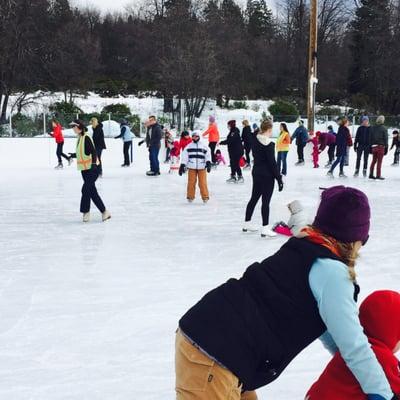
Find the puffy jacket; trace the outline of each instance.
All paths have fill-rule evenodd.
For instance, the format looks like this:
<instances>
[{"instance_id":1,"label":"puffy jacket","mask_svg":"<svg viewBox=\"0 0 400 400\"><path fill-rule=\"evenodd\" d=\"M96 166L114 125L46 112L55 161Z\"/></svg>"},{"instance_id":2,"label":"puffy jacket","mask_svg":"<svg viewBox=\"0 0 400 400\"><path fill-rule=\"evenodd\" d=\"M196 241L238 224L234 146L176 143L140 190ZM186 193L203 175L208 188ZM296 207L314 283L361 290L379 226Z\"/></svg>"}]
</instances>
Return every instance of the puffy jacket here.
<instances>
[{"instance_id":1,"label":"puffy jacket","mask_svg":"<svg viewBox=\"0 0 400 400\"><path fill-rule=\"evenodd\" d=\"M289 151L289 149L291 141L289 133L285 131L281 131L279 136L276 142L276 148L277 152L285 151Z\"/></svg>"},{"instance_id":2,"label":"puffy jacket","mask_svg":"<svg viewBox=\"0 0 400 400\"><path fill-rule=\"evenodd\" d=\"M393 349L400 339L400 294L392 291L377 291L367 297L360 307L360 321L368 338L372 348L379 362L382 366L393 391L396 395L400 395L400 381L399 362L393 353ZM333 400L344 399L367 400L367 396L361 389L360 385L345 363L339 352L334 357L329 363L317 382L312 386L308 393L309 400Z\"/></svg>"},{"instance_id":3,"label":"puffy jacket","mask_svg":"<svg viewBox=\"0 0 400 400\"><path fill-rule=\"evenodd\" d=\"M322 132L319 137L320 148L318 149L321 151L323 151L326 147L336 143L336 134L331 131L327 132Z\"/></svg>"},{"instance_id":4,"label":"puffy jacket","mask_svg":"<svg viewBox=\"0 0 400 400\"><path fill-rule=\"evenodd\" d=\"M62 132L62 126L59 124L57 124L56 127L53 128L53 132L50 134L55 140L57 144L59 143L63 143L64 141L63 133Z\"/></svg>"},{"instance_id":5,"label":"puffy jacket","mask_svg":"<svg viewBox=\"0 0 400 400\"><path fill-rule=\"evenodd\" d=\"M132 140L134 136L131 131L128 125L121 125L121 131L120 135L119 135L114 138L120 138L124 141L122 142L127 142L132 141Z\"/></svg>"},{"instance_id":6,"label":"puffy jacket","mask_svg":"<svg viewBox=\"0 0 400 400\"><path fill-rule=\"evenodd\" d=\"M219 142L220 138L219 131L216 123L215 122L210 124L207 130L203 133L203 137L204 137L208 136L209 142Z\"/></svg>"},{"instance_id":7,"label":"puffy jacket","mask_svg":"<svg viewBox=\"0 0 400 400\"><path fill-rule=\"evenodd\" d=\"M226 139L226 140L220 142L221 145L227 145L228 147L228 152L230 156L231 157L235 157L243 155L244 150L243 147L239 129L236 127L231 129Z\"/></svg>"},{"instance_id":8,"label":"puffy jacket","mask_svg":"<svg viewBox=\"0 0 400 400\"><path fill-rule=\"evenodd\" d=\"M211 161L210 148L200 141L197 142L193 142L187 145L183 152L182 151L181 164L185 164L188 169L202 170L206 168L206 162Z\"/></svg>"},{"instance_id":9,"label":"puffy jacket","mask_svg":"<svg viewBox=\"0 0 400 400\"><path fill-rule=\"evenodd\" d=\"M157 122L153 125L148 127L146 135L146 141L147 147L161 147L162 131L160 126Z\"/></svg>"},{"instance_id":10,"label":"puffy jacket","mask_svg":"<svg viewBox=\"0 0 400 400\"><path fill-rule=\"evenodd\" d=\"M291 139L293 140L296 139L296 145L305 145L309 139L307 129L302 125L300 125L295 131Z\"/></svg>"},{"instance_id":11,"label":"puffy jacket","mask_svg":"<svg viewBox=\"0 0 400 400\"><path fill-rule=\"evenodd\" d=\"M370 129L370 144L371 146L375 145L379 145L383 146L388 147L388 134L387 130L385 126L381 124L373 126Z\"/></svg>"}]
</instances>

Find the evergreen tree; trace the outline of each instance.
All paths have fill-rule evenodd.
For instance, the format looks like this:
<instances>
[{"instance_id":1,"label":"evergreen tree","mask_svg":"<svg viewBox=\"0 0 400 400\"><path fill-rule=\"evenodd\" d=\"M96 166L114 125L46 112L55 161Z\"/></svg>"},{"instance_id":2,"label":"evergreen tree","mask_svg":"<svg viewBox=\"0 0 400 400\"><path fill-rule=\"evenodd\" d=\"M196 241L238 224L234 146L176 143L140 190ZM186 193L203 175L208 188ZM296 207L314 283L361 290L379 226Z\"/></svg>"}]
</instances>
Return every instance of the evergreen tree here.
<instances>
[{"instance_id":1,"label":"evergreen tree","mask_svg":"<svg viewBox=\"0 0 400 400\"><path fill-rule=\"evenodd\" d=\"M274 34L274 28L273 17L272 12L267 5L265 0L248 0L247 5L246 11L248 19L248 30L249 34L253 37L263 37L266 39L271 39Z\"/></svg>"}]
</instances>

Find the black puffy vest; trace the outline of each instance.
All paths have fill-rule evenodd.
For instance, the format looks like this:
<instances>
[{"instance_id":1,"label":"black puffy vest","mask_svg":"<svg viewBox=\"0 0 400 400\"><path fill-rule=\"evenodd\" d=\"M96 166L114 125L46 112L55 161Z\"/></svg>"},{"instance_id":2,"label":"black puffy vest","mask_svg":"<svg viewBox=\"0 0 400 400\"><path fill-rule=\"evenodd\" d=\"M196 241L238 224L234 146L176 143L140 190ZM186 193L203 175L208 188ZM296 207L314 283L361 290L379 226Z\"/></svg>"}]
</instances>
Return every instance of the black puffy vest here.
<instances>
[{"instance_id":1,"label":"black puffy vest","mask_svg":"<svg viewBox=\"0 0 400 400\"><path fill-rule=\"evenodd\" d=\"M255 263L248 268L240 280L232 279L207 294L181 318L179 325L183 332L204 350L238 377L246 390L254 390L275 380L295 357L305 348L327 330L320 316L316 301L309 285L309 273L314 262L319 258L339 259L326 248L313 243L305 239L292 238L275 254L260 263Z\"/></svg>"}]
</instances>

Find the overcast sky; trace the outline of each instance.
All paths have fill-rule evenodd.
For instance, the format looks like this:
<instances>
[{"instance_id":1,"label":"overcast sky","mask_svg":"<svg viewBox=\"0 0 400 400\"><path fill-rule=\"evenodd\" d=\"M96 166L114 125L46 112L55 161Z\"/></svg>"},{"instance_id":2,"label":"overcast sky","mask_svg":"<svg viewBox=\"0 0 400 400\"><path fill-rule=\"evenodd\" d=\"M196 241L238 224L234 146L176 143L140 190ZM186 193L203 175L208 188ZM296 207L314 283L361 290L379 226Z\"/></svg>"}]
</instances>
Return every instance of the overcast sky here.
<instances>
[{"instance_id":1,"label":"overcast sky","mask_svg":"<svg viewBox=\"0 0 400 400\"><path fill-rule=\"evenodd\" d=\"M88 5L93 5L104 13L108 11L123 11L125 6L128 4L132 4L136 0L72 0L71 2L77 5L87 6ZM275 0L267 0L270 6L274 8ZM247 0L241 0L241 1L245 2Z\"/></svg>"}]
</instances>

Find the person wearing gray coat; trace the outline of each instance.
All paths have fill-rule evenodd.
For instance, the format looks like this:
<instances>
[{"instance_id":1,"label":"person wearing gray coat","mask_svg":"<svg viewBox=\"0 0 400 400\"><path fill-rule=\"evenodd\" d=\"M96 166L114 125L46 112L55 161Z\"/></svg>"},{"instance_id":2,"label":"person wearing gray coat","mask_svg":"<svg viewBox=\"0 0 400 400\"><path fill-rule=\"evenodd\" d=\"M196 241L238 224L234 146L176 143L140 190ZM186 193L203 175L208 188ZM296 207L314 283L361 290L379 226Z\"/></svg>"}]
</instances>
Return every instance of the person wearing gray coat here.
<instances>
[{"instance_id":1,"label":"person wearing gray coat","mask_svg":"<svg viewBox=\"0 0 400 400\"><path fill-rule=\"evenodd\" d=\"M370 128L370 142L371 150L373 158L370 168L370 173L369 178L372 179L384 180L381 174L382 162L384 157L388 151L388 134L387 129L384 125L385 121L385 117L382 115L377 118L375 125ZM377 172L376 176L374 175L375 165L377 166Z\"/></svg>"}]
</instances>

